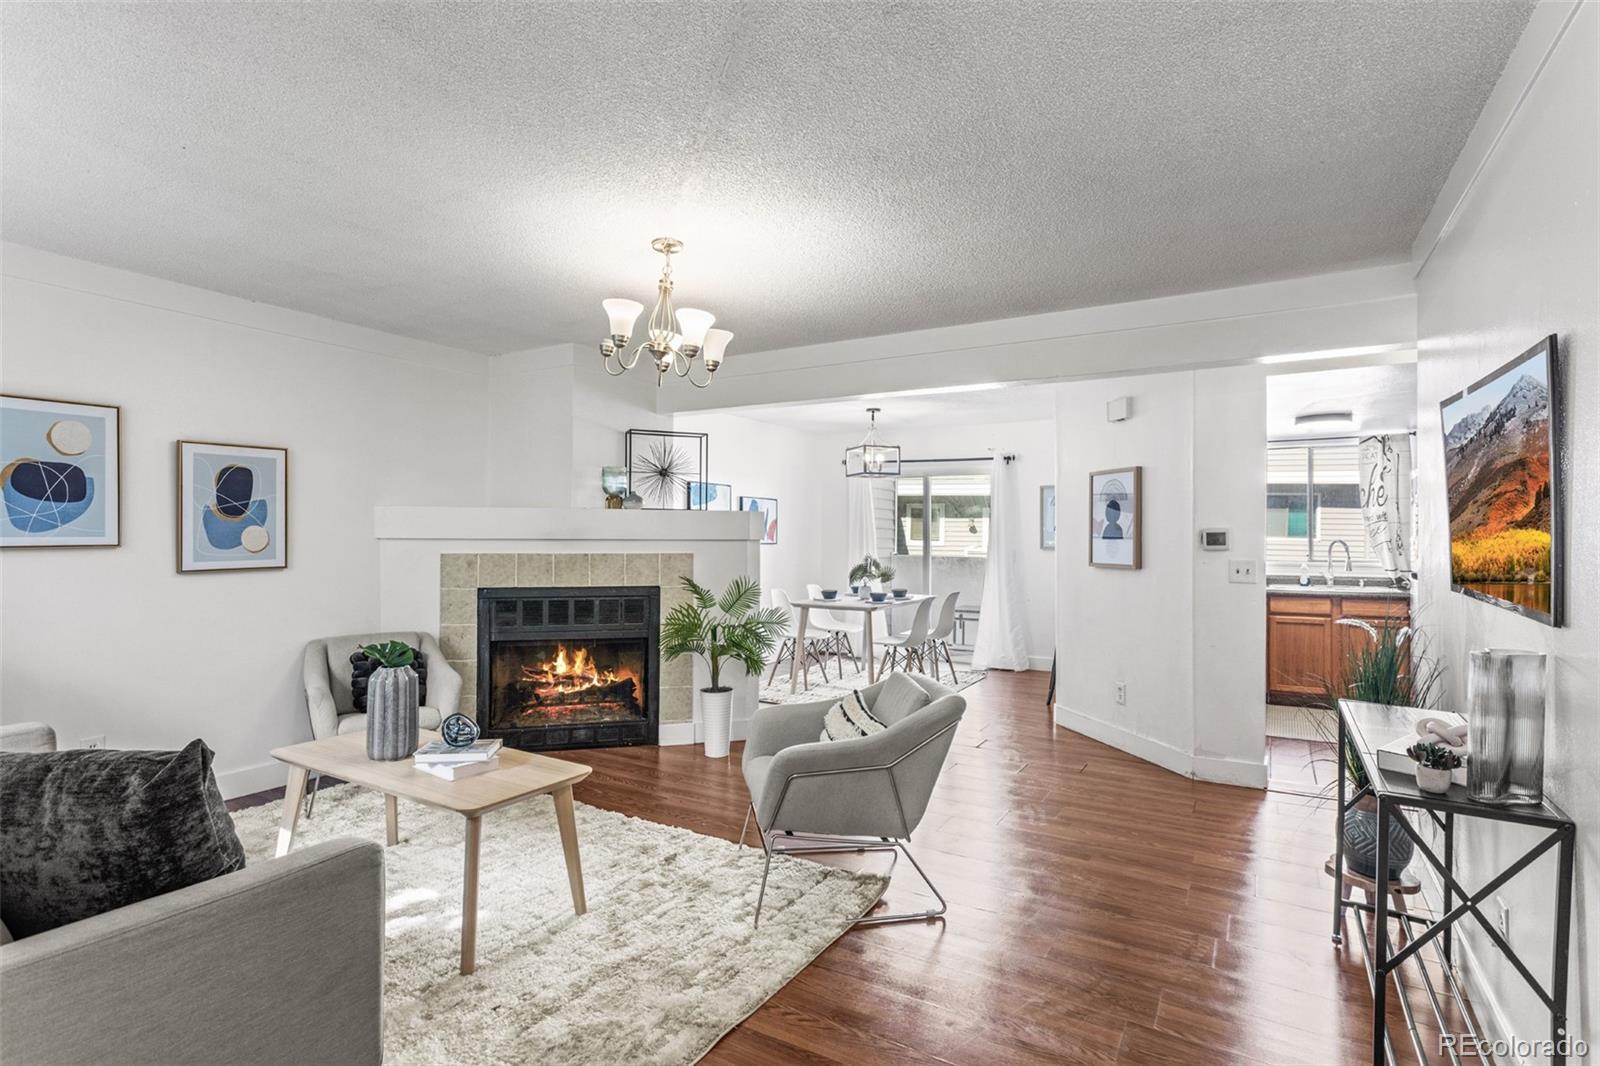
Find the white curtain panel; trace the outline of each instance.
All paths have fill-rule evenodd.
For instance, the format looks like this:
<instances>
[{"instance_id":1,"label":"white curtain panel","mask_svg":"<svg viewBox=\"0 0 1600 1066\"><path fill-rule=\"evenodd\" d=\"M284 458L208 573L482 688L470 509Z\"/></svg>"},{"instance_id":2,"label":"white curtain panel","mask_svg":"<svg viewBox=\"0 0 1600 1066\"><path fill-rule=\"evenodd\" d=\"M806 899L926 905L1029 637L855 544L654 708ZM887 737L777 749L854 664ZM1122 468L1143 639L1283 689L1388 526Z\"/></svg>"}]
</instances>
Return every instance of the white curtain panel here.
<instances>
[{"instance_id":1,"label":"white curtain panel","mask_svg":"<svg viewBox=\"0 0 1600 1066\"><path fill-rule=\"evenodd\" d=\"M873 498L874 479L865 477L846 478L847 492L847 540L848 556L845 571L867 555L877 557L878 551Z\"/></svg>"},{"instance_id":2,"label":"white curtain panel","mask_svg":"<svg viewBox=\"0 0 1600 1066\"><path fill-rule=\"evenodd\" d=\"M1019 561L1024 528L1020 519L1019 496L1014 467L996 455L992 465L990 535L986 574L977 636L972 657L973 669L1025 670L1029 667L1023 613L1023 599Z\"/></svg>"},{"instance_id":3,"label":"white curtain panel","mask_svg":"<svg viewBox=\"0 0 1600 1066\"><path fill-rule=\"evenodd\" d=\"M1359 441L1360 504L1368 542L1380 564L1391 574L1409 569L1409 539L1405 521L1409 476L1409 440L1404 436L1367 436Z\"/></svg>"}]
</instances>

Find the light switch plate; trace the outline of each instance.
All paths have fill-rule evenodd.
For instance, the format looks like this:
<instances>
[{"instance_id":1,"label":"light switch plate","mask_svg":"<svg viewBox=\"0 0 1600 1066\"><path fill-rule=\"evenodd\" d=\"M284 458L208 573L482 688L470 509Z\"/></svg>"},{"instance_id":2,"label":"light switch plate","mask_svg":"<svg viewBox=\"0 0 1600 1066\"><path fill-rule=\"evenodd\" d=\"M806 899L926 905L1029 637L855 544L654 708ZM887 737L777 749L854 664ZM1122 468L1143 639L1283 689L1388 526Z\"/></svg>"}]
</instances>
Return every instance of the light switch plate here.
<instances>
[{"instance_id":1,"label":"light switch plate","mask_svg":"<svg viewBox=\"0 0 1600 1066\"><path fill-rule=\"evenodd\" d=\"M1254 584L1256 580L1256 560L1229 559L1229 581L1233 583Z\"/></svg>"}]
</instances>

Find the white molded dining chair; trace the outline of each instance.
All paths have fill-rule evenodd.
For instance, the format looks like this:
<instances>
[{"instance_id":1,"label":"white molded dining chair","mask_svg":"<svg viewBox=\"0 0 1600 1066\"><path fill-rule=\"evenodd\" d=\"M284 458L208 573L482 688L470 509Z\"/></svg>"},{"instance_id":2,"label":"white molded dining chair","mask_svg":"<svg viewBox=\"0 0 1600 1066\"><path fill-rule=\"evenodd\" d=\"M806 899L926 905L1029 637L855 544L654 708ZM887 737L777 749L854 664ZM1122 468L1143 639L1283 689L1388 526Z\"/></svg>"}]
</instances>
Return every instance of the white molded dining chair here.
<instances>
[{"instance_id":1,"label":"white molded dining chair","mask_svg":"<svg viewBox=\"0 0 1600 1066\"><path fill-rule=\"evenodd\" d=\"M924 659L929 633L929 620L933 601L931 597L918 603L909 629L903 633L886 638L883 665L880 674L893 671L897 659L903 669L908 669L913 657L920 662Z\"/></svg>"},{"instance_id":2,"label":"white molded dining chair","mask_svg":"<svg viewBox=\"0 0 1600 1066\"><path fill-rule=\"evenodd\" d=\"M847 654L854 662L857 670L861 669L860 657L855 653L854 640L859 639L862 633L861 622L852 622L825 609L811 608L809 625L828 634L828 645L839 660L839 669L841 680L843 675L842 657ZM822 599L822 587L818 584L807 584L807 596L814 601Z\"/></svg>"},{"instance_id":3,"label":"white molded dining chair","mask_svg":"<svg viewBox=\"0 0 1600 1066\"><path fill-rule=\"evenodd\" d=\"M772 685L779 667L786 657L791 664L791 677L798 660L801 664L806 687L809 688L809 668L814 659L822 670L824 682L829 679L826 664L830 638L806 637L806 647L797 654L797 634L798 620L792 600L786 591L780 588L773 588L771 593L773 606L784 612L787 619L787 632L773 661L772 670L767 683ZM813 624L808 621L808 631Z\"/></svg>"},{"instance_id":4,"label":"white molded dining chair","mask_svg":"<svg viewBox=\"0 0 1600 1066\"><path fill-rule=\"evenodd\" d=\"M927 643L928 650L932 657L932 668L935 679L939 678L939 658L942 653L950 671L952 683L956 680L956 671L951 658L949 643L955 628L957 602L960 594L958 590L947 594L942 601L938 618L929 633Z\"/></svg>"}]
</instances>

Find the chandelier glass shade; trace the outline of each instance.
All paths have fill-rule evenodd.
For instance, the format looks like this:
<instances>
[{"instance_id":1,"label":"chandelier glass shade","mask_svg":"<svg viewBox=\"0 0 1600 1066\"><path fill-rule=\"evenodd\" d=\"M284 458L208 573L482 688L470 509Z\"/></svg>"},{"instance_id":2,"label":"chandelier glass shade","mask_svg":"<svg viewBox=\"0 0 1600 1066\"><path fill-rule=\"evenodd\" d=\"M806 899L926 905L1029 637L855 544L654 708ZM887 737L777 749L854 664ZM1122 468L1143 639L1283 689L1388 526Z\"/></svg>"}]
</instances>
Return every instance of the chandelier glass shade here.
<instances>
[{"instance_id":1,"label":"chandelier glass shade","mask_svg":"<svg viewBox=\"0 0 1600 1066\"><path fill-rule=\"evenodd\" d=\"M628 346L643 305L631 299L614 298L601 301L609 323L609 336L599 344L607 373L618 377L637 366L642 354L648 353L658 373L658 388L670 371L699 388L708 388L734 334L726 330L712 328L716 317L710 312L694 308L674 308L671 256L682 250L682 242L667 236L653 240L651 247L665 258L658 282L657 299L648 320L644 339L629 353ZM697 363L704 369L704 379L699 381L693 372Z\"/></svg>"},{"instance_id":2,"label":"chandelier glass shade","mask_svg":"<svg viewBox=\"0 0 1600 1066\"><path fill-rule=\"evenodd\" d=\"M845 477L898 477L901 472L901 446L881 443L878 438L876 427L876 414L882 409L874 407L867 409L871 420L869 430L861 443L845 450Z\"/></svg>"}]
</instances>

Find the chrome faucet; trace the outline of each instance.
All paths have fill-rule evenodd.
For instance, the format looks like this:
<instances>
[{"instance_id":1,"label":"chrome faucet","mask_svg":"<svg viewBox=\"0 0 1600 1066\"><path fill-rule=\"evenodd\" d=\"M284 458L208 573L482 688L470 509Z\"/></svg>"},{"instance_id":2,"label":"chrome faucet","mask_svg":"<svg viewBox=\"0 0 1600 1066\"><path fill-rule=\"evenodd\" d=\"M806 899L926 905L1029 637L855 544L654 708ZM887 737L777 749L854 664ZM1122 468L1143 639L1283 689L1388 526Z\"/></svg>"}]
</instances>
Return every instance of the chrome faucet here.
<instances>
[{"instance_id":1,"label":"chrome faucet","mask_svg":"<svg viewBox=\"0 0 1600 1066\"><path fill-rule=\"evenodd\" d=\"M1332 573L1333 569L1333 550L1335 545L1343 547L1346 557L1345 573L1353 572L1351 553L1348 543L1342 539L1334 539L1328 544L1325 574L1325 579L1328 586L1334 585Z\"/></svg>"}]
</instances>

